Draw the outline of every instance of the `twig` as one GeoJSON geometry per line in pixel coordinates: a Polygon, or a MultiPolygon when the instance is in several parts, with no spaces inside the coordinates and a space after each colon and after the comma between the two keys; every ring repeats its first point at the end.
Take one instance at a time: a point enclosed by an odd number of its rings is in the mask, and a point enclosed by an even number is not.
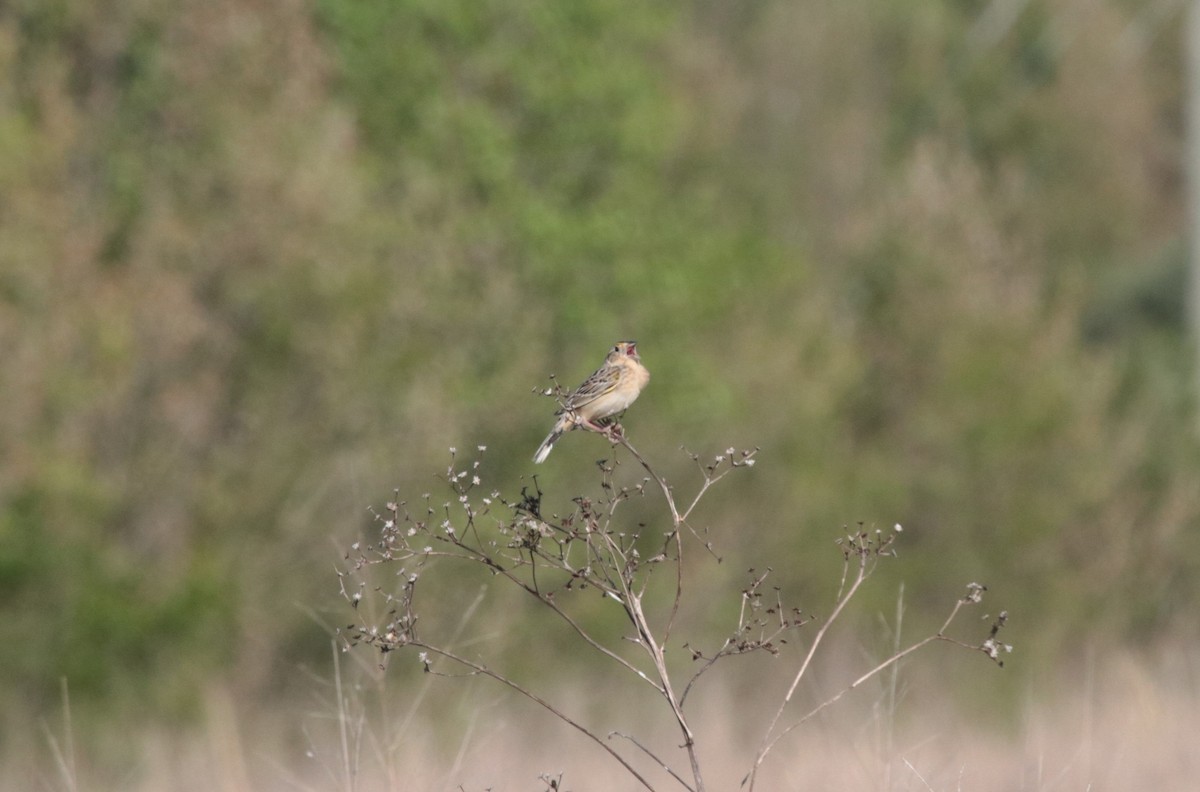
{"type": "Polygon", "coordinates": [[[560,720],[569,725],[597,744],[618,762],[646,789],[653,790],[653,786],[623,757],[596,734],[530,690],[508,677],[447,650],[414,640],[410,645],[423,649],[469,668],[474,672],[488,677],[512,689],[521,695],[541,706],[560,720]]]}
{"type": "Polygon", "coordinates": [[[665,771],[669,774],[681,785],[690,792],[696,791],[672,768],[635,738],[630,735],[615,731],[609,733],[609,738],[615,736],[620,737],[629,741],[654,761],[665,771]]]}
{"type": "Polygon", "coordinates": [[[839,607],[827,618],[794,681],[769,728],[751,771],[743,780],[743,786],[749,781],[749,789],[753,790],[757,771],[766,755],[782,738],[865,682],[919,649],[935,641],[942,641],[983,652],[999,662],[988,642],[994,643],[994,636],[1007,616],[1002,613],[992,631],[992,637],[979,646],[973,646],[949,637],[944,634],[963,606],[979,602],[983,587],[973,584],[968,587],[968,594],[957,600],[949,615],[936,633],[921,640],[894,654],[865,673],[837,693],[814,708],[798,720],[789,725],[773,738],[769,739],[783,710],[803,675],[815,649],[815,645],[836,618],[841,606],[852,597],[864,578],[863,566],[850,589],[839,603],[839,607]]]}
{"type": "MultiPolygon", "coordinates": [[[[861,585],[866,576],[867,560],[866,556],[860,556],[857,575],[847,591],[840,596],[833,610],[820,627],[801,665],[768,726],[748,777],[750,791],[753,790],[757,772],[767,754],[771,750],[782,734],[772,739],[772,735],[786,707],[806,672],[817,650],[829,629],[861,585]]],[[[747,779],[743,779],[744,785],[747,779]]]]}

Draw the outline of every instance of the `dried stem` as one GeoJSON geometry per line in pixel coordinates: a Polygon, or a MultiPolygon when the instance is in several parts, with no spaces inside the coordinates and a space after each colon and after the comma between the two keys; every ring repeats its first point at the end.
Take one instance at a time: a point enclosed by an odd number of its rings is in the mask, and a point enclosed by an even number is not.
{"type": "MultiPolygon", "coordinates": [[[[968,594],[958,600],[937,632],[895,653],[862,675],[831,697],[827,699],[772,737],[772,732],[805,672],[818,643],[828,628],[836,619],[845,603],[852,597],[866,576],[865,557],[860,562],[858,573],[850,588],[840,600],[834,610],[823,624],[803,663],[769,727],[751,770],[743,780],[753,791],[758,770],[766,756],[782,738],[862,684],[921,648],[935,641],[945,641],[966,648],[984,652],[1001,665],[993,638],[1008,617],[1003,611],[992,629],[992,637],[977,647],[949,637],[945,633],[964,605],[978,603],[985,588],[975,583],[968,585],[968,594]]],[[[1006,652],[1012,647],[1002,646],[1006,652]]]]}
{"type": "MultiPolygon", "coordinates": [[[[795,609],[786,610],[778,592],[763,596],[770,570],[750,573],[750,582],[742,591],[736,627],[711,655],[683,643],[696,663],[681,691],[665,657],[687,592],[684,575],[685,529],[719,562],[711,546],[689,522],[707,492],[734,469],[753,466],[757,449],[719,454],[708,465],[689,452],[701,475],[700,484],[682,510],[673,488],[629,441],[618,423],[605,426],[582,428],[598,432],[631,455],[648,475],[637,485],[619,486],[615,479],[621,455],[599,463],[601,496],[573,498],[574,510],[564,516],[543,514],[543,494],[536,478],[511,502],[496,492],[480,497],[479,460],[468,469],[448,468],[444,479],[457,499],[437,507],[427,493],[414,511],[398,498],[376,517],[382,526],[380,542],[362,547],[357,542],[346,557],[352,569],[338,573],[342,596],[357,609],[367,583],[347,587],[346,577],[378,564],[400,564],[398,593],[380,592],[386,606],[386,625],[349,627],[346,644],[367,643],[386,653],[415,647],[426,671],[441,677],[457,676],[434,670],[432,657],[453,663],[470,675],[487,676],[523,696],[596,743],[645,789],[655,788],[610,741],[618,735],[689,792],[705,792],[701,750],[684,704],[699,679],[721,659],[762,650],[776,655],[786,633],[810,622],[795,609]],[[545,607],[586,645],[651,687],[669,708],[689,763],[690,779],[654,752],[638,736],[614,730],[606,739],[522,683],[450,648],[455,641],[431,640],[419,634],[418,580],[448,560],[486,570],[488,578],[519,589],[545,607]],[[653,556],[644,559],[642,537],[619,530],[618,518],[621,502],[640,494],[651,481],[662,494],[671,522],[653,556]],[[592,634],[573,613],[577,591],[593,587],[621,609],[633,630],[628,640],[640,649],[640,656],[609,645],[592,634]],[[669,602],[645,601],[650,577],[662,562],[673,566],[674,588],[669,602]],[[489,517],[501,507],[508,513],[489,517]]],[[[818,629],[768,725],[744,784],[754,785],[765,758],[786,735],[855,688],[928,643],[939,640],[969,646],[944,634],[963,604],[977,601],[983,587],[973,587],[937,633],[897,652],[795,722],[781,728],[782,718],[828,633],[882,556],[892,555],[893,534],[858,532],[842,538],[843,575],[832,610],[818,629]]],[[[979,649],[994,659],[1008,647],[995,641],[1004,614],[979,649]]],[[[561,778],[545,781],[552,788],[561,785],[561,778]]]]}
{"type": "Polygon", "coordinates": [[[595,733],[542,698],[504,674],[497,673],[488,668],[445,649],[421,642],[414,641],[410,645],[440,656],[469,668],[475,673],[488,677],[512,689],[524,697],[538,704],[559,719],[592,740],[624,767],[626,771],[647,789],[654,790],[653,786],[623,757],[595,733]]]}
{"type": "Polygon", "coordinates": [[[653,752],[645,746],[633,736],[619,732],[613,731],[607,736],[611,737],[616,736],[624,739],[630,742],[654,761],[666,772],[670,775],[682,786],[690,792],[696,792],[691,785],[672,768],[653,752]]]}

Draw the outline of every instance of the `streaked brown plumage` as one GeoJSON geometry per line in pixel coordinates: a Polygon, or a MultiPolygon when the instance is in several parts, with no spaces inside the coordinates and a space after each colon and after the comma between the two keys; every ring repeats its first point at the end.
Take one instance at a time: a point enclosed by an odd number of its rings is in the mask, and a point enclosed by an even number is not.
{"type": "Polygon", "coordinates": [[[616,344],[608,354],[603,365],[566,397],[563,408],[556,413],[558,418],[553,429],[538,449],[533,458],[535,463],[542,463],[549,454],[554,444],[563,433],[581,426],[597,431],[604,431],[599,423],[626,410],[636,399],[649,380],[650,374],[642,364],[634,341],[624,341],[616,344]]]}

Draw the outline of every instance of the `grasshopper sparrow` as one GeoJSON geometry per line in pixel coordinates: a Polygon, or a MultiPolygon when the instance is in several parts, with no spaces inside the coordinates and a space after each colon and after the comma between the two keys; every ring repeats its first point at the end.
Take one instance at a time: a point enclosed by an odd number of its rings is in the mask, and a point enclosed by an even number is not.
{"type": "Polygon", "coordinates": [[[553,429],[538,449],[533,458],[535,463],[542,463],[549,454],[554,444],[563,433],[581,426],[593,431],[606,432],[610,430],[600,423],[626,410],[636,399],[649,380],[650,374],[642,364],[634,341],[624,341],[616,344],[608,354],[603,365],[566,397],[553,429]]]}

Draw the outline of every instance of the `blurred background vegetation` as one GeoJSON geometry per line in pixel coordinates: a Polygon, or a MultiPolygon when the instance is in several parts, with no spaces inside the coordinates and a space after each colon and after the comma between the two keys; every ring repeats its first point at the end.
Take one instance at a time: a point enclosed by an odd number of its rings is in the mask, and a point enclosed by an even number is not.
{"type": "MultiPolygon", "coordinates": [[[[774,560],[780,586],[816,602],[840,570],[832,543],[844,524],[905,525],[900,561],[873,597],[889,613],[901,580],[915,620],[936,620],[970,580],[982,580],[1012,613],[1013,675],[1036,674],[1087,650],[1191,633],[1200,596],[1200,494],[1191,354],[1186,338],[1181,3],[920,1],[634,3],[630,1],[293,0],[17,0],[0,6],[0,654],[4,737],[57,705],[64,678],[79,720],[186,722],[214,679],[265,707],[304,683],[296,668],[328,666],[330,627],[346,620],[333,567],[395,487],[411,498],[435,489],[450,446],[486,445],[487,484],[516,492],[554,406],[530,393],[552,373],[573,386],[618,338],[636,338],[655,378],[625,423],[633,441],[683,487],[690,465],[678,445],[708,455],[730,446],[762,446],[759,466],[716,492],[703,515],[732,582],[749,565],[774,560]]],[[[573,435],[563,440],[538,478],[557,504],[594,483],[594,459],[609,452],[597,437],[573,435]]]]}

